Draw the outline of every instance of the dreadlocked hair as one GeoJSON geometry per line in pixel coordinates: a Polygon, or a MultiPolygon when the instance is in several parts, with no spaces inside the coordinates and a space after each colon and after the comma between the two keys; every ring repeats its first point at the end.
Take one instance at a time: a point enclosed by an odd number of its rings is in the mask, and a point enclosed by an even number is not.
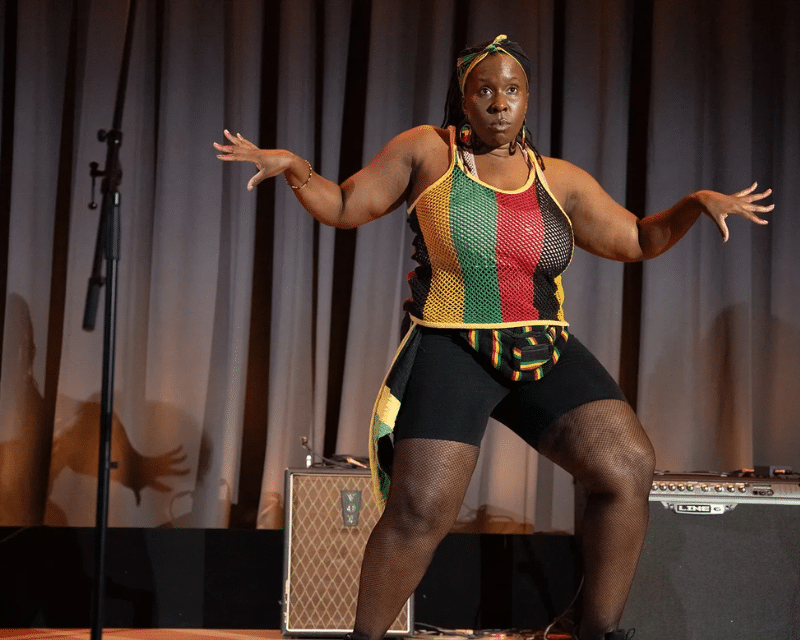
{"type": "MultiPolygon", "coordinates": [[[[444,110],[443,129],[453,126],[458,130],[467,121],[462,106],[462,95],[458,77],[457,68],[454,68],[450,80],[444,110]]],[[[525,73],[528,84],[530,88],[530,60],[517,42],[505,41],[502,46],[509,54],[517,60],[525,73]]],[[[532,150],[541,168],[545,169],[544,162],[540,154],[531,141],[530,131],[524,121],[515,141],[517,146],[527,146],[532,150]]],[[[477,45],[463,49],[459,54],[458,58],[468,55],[482,52],[492,41],[486,41],[477,45]]],[[[459,136],[455,136],[457,145],[463,146],[459,136]]],[[[488,55],[498,55],[496,52],[488,55]]]]}

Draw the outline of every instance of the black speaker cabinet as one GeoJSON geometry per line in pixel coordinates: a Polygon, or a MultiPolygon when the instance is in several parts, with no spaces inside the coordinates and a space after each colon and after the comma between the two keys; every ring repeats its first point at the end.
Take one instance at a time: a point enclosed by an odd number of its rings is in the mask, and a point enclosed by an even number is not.
{"type": "MultiPolygon", "coordinates": [[[[326,469],[288,469],[285,478],[285,527],[284,586],[282,616],[282,633],[291,636],[340,636],[352,631],[355,613],[361,564],[367,539],[381,512],[374,497],[370,475],[367,471],[326,469]]],[[[413,635],[412,602],[410,598],[386,635],[400,636],[413,635]]]]}
{"type": "Polygon", "coordinates": [[[643,552],[621,626],[636,629],[636,636],[648,640],[743,640],[754,638],[777,640],[800,640],[800,482],[781,479],[736,478],[716,476],[667,475],[656,477],[650,495],[650,524],[643,552]]]}

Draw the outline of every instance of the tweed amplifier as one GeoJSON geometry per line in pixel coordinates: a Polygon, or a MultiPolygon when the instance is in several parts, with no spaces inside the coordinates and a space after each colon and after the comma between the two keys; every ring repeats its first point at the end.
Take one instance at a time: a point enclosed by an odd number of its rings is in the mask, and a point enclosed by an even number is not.
{"type": "MultiPolygon", "coordinates": [[[[297,637],[338,636],[351,632],[355,614],[361,563],[367,540],[380,515],[380,509],[374,497],[370,475],[368,471],[330,468],[318,469],[287,469],[285,477],[285,512],[284,589],[281,625],[283,634],[297,637]]],[[[405,605],[388,632],[389,636],[413,635],[413,614],[412,597],[405,605]]]]}
{"type": "Polygon", "coordinates": [[[655,476],[650,496],[650,523],[644,549],[621,625],[625,628],[635,628],[647,640],[741,640],[758,637],[800,640],[800,480],[682,474],[655,476]]]}

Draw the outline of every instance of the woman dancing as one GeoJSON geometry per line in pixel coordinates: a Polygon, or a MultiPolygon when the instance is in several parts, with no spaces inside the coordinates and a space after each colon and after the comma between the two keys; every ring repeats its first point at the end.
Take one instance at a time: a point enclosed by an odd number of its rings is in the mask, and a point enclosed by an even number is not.
{"type": "Polygon", "coordinates": [[[760,225],[767,222],[756,215],[775,206],[759,204],[771,191],[756,193],[756,184],[731,196],[707,190],[692,193],[664,211],[640,219],[613,200],[588,173],[563,160],[538,155],[525,126],[530,76],[530,62],[519,46],[500,35],[493,42],[464,50],[453,73],[443,127],[419,126],[396,136],[369,164],[339,186],[315,174],[309,162],[286,150],[261,150],[241,136],[224,131],[228,144],[214,144],[222,161],[252,161],[258,169],[247,188],[282,173],[303,206],[320,222],[341,228],[352,228],[388,214],[407,202],[418,266],[410,278],[412,298],[406,305],[412,324],[378,399],[373,424],[372,468],[386,497],[384,512],[369,538],[364,557],[353,637],[362,640],[380,640],[420,581],[437,546],[456,519],[477,460],[488,417],[494,417],[576,478],[588,491],[581,542],[584,580],[575,633],[576,640],[625,639],[629,633],[618,628],[648,525],[648,499],[655,463],[654,451],[644,429],[613,378],[567,328],[562,309],[561,274],[569,264],[575,245],[593,254],[618,261],[637,261],[657,257],[676,243],[701,215],[709,216],[728,240],[727,215],[739,215],[760,225]]]}

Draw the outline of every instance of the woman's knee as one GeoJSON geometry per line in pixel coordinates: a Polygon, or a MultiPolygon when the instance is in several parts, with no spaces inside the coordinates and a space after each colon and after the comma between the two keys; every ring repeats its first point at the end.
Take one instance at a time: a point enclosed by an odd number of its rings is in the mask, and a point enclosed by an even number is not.
{"type": "Polygon", "coordinates": [[[649,493],[655,468],[655,452],[649,439],[642,431],[639,437],[622,439],[613,446],[598,450],[588,475],[584,482],[591,491],[618,494],[632,494],[645,497],[649,493]]]}
{"type": "Polygon", "coordinates": [[[581,407],[567,415],[556,428],[561,431],[553,442],[556,450],[554,459],[565,467],[588,489],[594,492],[648,494],[650,488],[655,467],[655,453],[652,445],[636,415],[627,403],[615,400],[595,402],[581,407]]]}
{"type": "Polygon", "coordinates": [[[393,486],[392,490],[383,515],[384,525],[392,528],[396,534],[408,538],[418,539],[422,537],[438,539],[444,536],[451,527],[457,513],[458,508],[448,503],[446,497],[433,495],[429,492],[410,492],[393,486]]]}
{"type": "Polygon", "coordinates": [[[623,488],[641,495],[649,494],[655,468],[655,453],[649,439],[645,435],[635,441],[627,443],[617,454],[613,463],[616,470],[614,481],[614,486],[623,488]]]}
{"type": "Polygon", "coordinates": [[[477,460],[479,449],[474,445],[443,440],[415,439],[400,439],[396,445],[391,485],[382,526],[390,527],[399,534],[417,538],[424,536],[438,539],[444,536],[455,521],[477,460]]]}

